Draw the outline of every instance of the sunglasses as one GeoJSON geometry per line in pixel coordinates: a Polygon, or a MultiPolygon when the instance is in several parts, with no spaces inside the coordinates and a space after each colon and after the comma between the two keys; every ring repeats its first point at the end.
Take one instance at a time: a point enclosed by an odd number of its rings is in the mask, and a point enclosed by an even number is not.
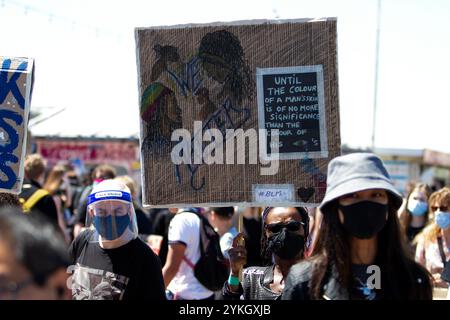
{"type": "Polygon", "coordinates": [[[443,212],[447,212],[448,206],[431,206],[431,210],[434,212],[438,210],[438,209],[443,212]]]}
{"type": "Polygon", "coordinates": [[[266,225],[266,229],[273,233],[277,233],[281,231],[284,227],[285,228],[290,231],[299,231],[301,226],[303,225],[304,227],[305,223],[292,220],[286,223],[276,223],[268,224],[266,225]]]}

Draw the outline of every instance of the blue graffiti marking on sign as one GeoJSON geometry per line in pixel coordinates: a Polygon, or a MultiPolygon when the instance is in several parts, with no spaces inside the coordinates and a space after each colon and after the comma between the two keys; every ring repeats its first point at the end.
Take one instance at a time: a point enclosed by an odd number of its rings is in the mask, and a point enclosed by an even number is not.
{"type": "Polygon", "coordinates": [[[313,159],[307,158],[305,159],[300,160],[300,165],[306,173],[310,174],[315,177],[318,178],[319,182],[325,182],[326,180],[326,175],[322,173],[318,167],[314,163],[313,159]]]}
{"type": "MultiPolygon", "coordinates": [[[[242,108],[235,106],[233,106],[231,101],[228,97],[221,107],[207,121],[199,132],[195,132],[191,140],[191,152],[194,153],[194,147],[195,143],[194,140],[196,135],[202,136],[204,131],[214,128],[214,123],[221,132],[223,136],[226,136],[226,129],[236,129],[244,125],[250,117],[250,110],[247,108],[242,108]],[[241,121],[234,123],[231,116],[232,112],[241,116],[241,121]]],[[[195,185],[195,177],[201,165],[195,164],[184,164],[188,171],[191,188],[196,191],[201,190],[205,185],[205,177],[202,177],[200,181],[200,185],[195,185]]],[[[175,175],[177,183],[182,184],[181,174],[179,165],[175,165],[175,175]]]]}
{"type": "Polygon", "coordinates": [[[12,189],[17,180],[17,176],[15,172],[11,169],[10,165],[8,165],[8,162],[15,163],[17,163],[19,160],[15,155],[6,153],[7,154],[1,154],[0,161],[0,171],[2,171],[8,180],[4,181],[0,178],[0,188],[7,189],[12,189]]]}
{"type": "Polygon", "coordinates": [[[4,59],[0,72],[0,104],[4,102],[9,92],[11,92],[19,104],[22,110],[25,106],[25,100],[20,91],[17,85],[17,81],[22,73],[20,71],[26,70],[28,63],[25,61],[20,64],[17,69],[17,72],[14,72],[8,82],[8,75],[11,71],[9,69],[11,65],[11,59],[4,59]]]}
{"type": "Polygon", "coordinates": [[[7,179],[6,181],[0,179],[0,188],[7,189],[13,188],[17,180],[17,176],[15,172],[10,167],[9,163],[17,163],[19,160],[13,153],[18,146],[19,142],[19,136],[17,132],[9,123],[4,120],[8,119],[13,120],[17,125],[21,125],[23,121],[22,116],[16,112],[10,110],[0,109],[0,126],[3,130],[9,136],[5,144],[0,144],[0,171],[3,172],[7,179]]]}
{"type": "Polygon", "coordinates": [[[187,98],[188,92],[195,94],[198,90],[203,81],[201,78],[199,63],[199,57],[194,57],[184,65],[184,73],[179,75],[174,72],[170,70],[167,70],[172,79],[175,81],[183,96],[187,98]]]}
{"type": "MultiPolygon", "coordinates": [[[[319,193],[318,193],[320,198],[322,198],[323,197],[326,190],[326,187],[327,175],[323,173],[320,169],[316,164],[314,160],[308,157],[308,153],[306,151],[304,159],[301,159],[299,162],[300,167],[302,168],[305,173],[310,174],[314,181],[315,181],[316,185],[314,188],[317,188],[319,193]]],[[[302,189],[305,190],[305,188],[301,188],[298,190],[302,189]]]]}
{"type": "Polygon", "coordinates": [[[0,112],[0,127],[7,133],[9,142],[4,145],[0,144],[0,153],[11,153],[17,148],[19,136],[16,130],[9,124],[4,119],[9,119],[14,121],[17,125],[21,125],[23,121],[22,116],[16,112],[9,110],[2,109],[0,112]]]}

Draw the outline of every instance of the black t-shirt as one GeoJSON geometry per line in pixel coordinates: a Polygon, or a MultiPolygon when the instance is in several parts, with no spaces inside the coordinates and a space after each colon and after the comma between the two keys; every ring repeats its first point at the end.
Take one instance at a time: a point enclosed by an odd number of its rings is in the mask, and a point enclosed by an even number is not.
{"type": "Polygon", "coordinates": [[[165,289],[160,262],[158,258],[149,247],[138,238],[116,249],[102,249],[98,242],[88,241],[93,238],[93,232],[87,229],[77,237],[69,248],[69,252],[75,266],[72,278],[72,298],[78,300],[165,300],[165,289]]]}
{"type": "Polygon", "coordinates": [[[149,218],[144,210],[135,204],[134,203],[134,207],[136,215],[138,229],[138,233],[141,234],[146,235],[150,235],[152,232],[152,226],[150,222],[149,218]]]}
{"type": "Polygon", "coordinates": [[[420,227],[413,227],[409,226],[407,229],[407,235],[409,242],[413,242],[414,238],[423,230],[424,226],[420,227]]]}
{"type": "Polygon", "coordinates": [[[163,237],[159,253],[159,257],[163,266],[166,261],[168,250],[168,232],[169,226],[171,221],[175,215],[168,210],[161,210],[158,214],[153,222],[153,227],[152,234],[159,235],[163,237]]]}
{"type": "Polygon", "coordinates": [[[444,268],[441,274],[441,279],[449,283],[450,286],[450,263],[448,260],[445,264],[444,268]]]}
{"type": "MultiPolygon", "coordinates": [[[[379,299],[379,292],[374,288],[370,288],[368,281],[369,277],[373,274],[367,272],[369,265],[359,264],[352,264],[351,268],[353,281],[351,291],[351,299],[358,300],[375,300],[379,299]]],[[[369,282],[372,284],[372,281],[369,282]]]]}

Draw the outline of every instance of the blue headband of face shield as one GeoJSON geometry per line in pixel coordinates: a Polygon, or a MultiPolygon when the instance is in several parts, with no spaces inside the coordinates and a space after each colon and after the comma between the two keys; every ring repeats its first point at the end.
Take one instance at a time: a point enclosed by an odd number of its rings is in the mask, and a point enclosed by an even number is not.
{"type": "Polygon", "coordinates": [[[89,195],[88,200],[88,205],[94,203],[98,201],[113,200],[119,200],[126,201],[131,203],[131,194],[127,192],[123,191],[112,190],[108,190],[106,191],[100,191],[89,195]]]}

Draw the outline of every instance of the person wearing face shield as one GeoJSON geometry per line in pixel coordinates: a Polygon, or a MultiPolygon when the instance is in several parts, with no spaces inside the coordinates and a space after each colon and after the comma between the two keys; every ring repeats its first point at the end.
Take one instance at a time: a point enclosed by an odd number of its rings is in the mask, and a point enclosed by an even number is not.
{"type": "Polygon", "coordinates": [[[432,299],[432,286],[429,273],[409,256],[402,241],[397,212],[402,203],[402,197],[394,187],[381,159],[372,153],[355,153],[337,157],[329,163],[328,169],[326,194],[319,208],[323,215],[319,234],[312,255],[307,259],[292,267],[288,276],[282,298],[284,300],[308,300],[312,299],[339,300],[377,300],[432,299]]]}
{"type": "Polygon", "coordinates": [[[298,207],[268,207],[263,210],[262,225],[261,253],[268,265],[264,267],[250,267],[243,269],[242,284],[239,278],[239,271],[246,264],[247,256],[247,252],[244,244],[240,243],[240,240],[243,236],[242,232],[233,239],[232,247],[228,250],[230,265],[230,277],[223,287],[222,294],[224,300],[276,300],[280,298],[285,284],[285,280],[291,266],[303,259],[306,251],[306,245],[309,232],[309,217],[306,209],[298,207]]]}
{"type": "Polygon", "coordinates": [[[115,168],[107,164],[102,164],[97,166],[96,166],[91,175],[92,184],[85,187],[81,192],[76,204],[76,211],[74,219],[75,224],[73,230],[74,237],[77,237],[82,231],[85,227],[88,197],[91,193],[94,186],[104,180],[110,179],[114,179],[116,176],[116,172],[115,168]]]}
{"type": "Polygon", "coordinates": [[[73,261],[72,290],[72,298],[78,300],[165,300],[165,291],[160,262],[153,252],[143,241],[138,238],[136,218],[129,189],[122,182],[114,180],[105,180],[94,186],[88,200],[86,224],[87,229],[82,232],[73,242],[69,250],[73,261]]]}

